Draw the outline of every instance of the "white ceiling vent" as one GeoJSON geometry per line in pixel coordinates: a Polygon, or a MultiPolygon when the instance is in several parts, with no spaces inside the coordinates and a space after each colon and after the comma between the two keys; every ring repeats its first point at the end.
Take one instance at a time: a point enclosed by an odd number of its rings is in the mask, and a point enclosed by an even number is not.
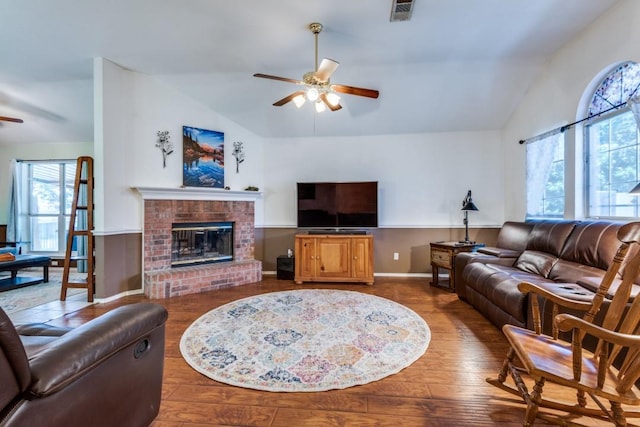
{"type": "Polygon", "coordinates": [[[410,19],[413,7],[414,0],[393,0],[390,20],[391,22],[402,21],[407,21],[410,19]]]}

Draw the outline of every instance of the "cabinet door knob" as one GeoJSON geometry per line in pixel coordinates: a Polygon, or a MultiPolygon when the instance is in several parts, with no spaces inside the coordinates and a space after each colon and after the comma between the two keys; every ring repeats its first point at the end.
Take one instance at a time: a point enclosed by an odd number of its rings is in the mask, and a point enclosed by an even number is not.
{"type": "Polygon", "coordinates": [[[356,256],[354,256],[353,259],[356,260],[359,258],[356,256]]]}

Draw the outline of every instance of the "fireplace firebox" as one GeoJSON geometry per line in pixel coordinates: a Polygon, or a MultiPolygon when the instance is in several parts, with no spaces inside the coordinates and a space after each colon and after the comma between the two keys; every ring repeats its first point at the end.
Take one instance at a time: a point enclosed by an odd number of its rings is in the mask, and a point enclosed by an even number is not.
{"type": "Polygon", "coordinates": [[[233,222],[208,222],[204,223],[172,223],[172,237],[171,266],[172,268],[198,264],[232,261],[234,256],[233,251],[233,222]]]}

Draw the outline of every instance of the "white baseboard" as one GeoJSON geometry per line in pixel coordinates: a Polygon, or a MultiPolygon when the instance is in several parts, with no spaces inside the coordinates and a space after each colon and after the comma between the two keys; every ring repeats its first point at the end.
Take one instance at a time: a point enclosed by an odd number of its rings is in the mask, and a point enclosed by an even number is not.
{"type": "Polygon", "coordinates": [[[95,301],[97,303],[105,303],[113,301],[121,298],[126,296],[142,294],[144,290],[140,289],[135,289],[137,290],[132,290],[120,293],[109,297],[103,298],[96,298],[95,301]]]}

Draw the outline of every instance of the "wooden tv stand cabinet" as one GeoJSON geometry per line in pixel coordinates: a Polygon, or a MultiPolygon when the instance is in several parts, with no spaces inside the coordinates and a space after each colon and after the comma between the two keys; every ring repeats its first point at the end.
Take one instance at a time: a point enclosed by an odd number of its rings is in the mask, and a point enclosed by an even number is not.
{"type": "Polygon", "coordinates": [[[373,269],[373,236],[364,234],[296,234],[295,239],[295,275],[294,280],[297,285],[306,282],[362,282],[372,286],[374,282],[373,269]]]}

